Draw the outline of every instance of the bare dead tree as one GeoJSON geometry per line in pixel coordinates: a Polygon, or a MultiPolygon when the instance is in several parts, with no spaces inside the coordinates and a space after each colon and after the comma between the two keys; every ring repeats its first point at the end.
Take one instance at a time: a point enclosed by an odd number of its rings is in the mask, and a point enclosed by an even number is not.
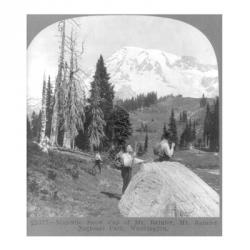
{"type": "Polygon", "coordinates": [[[85,104],[84,93],[81,88],[81,78],[78,74],[80,70],[78,63],[79,59],[83,53],[83,42],[80,51],[77,48],[77,35],[75,31],[74,27],[72,27],[70,37],[67,37],[66,49],[69,53],[69,58],[70,62],[69,64],[68,79],[64,87],[64,107],[63,111],[64,125],[64,136],[63,145],[64,147],[74,149],[75,145],[75,138],[78,134],[78,130],[84,130],[84,124],[85,115],[84,110],[85,104]]]}
{"type": "Polygon", "coordinates": [[[41,125],[40,138],[40,142],[43,142],[44,138],[45,139],[46,123],[47,119],[46,118],[46,95],[47,97],[46,88],[46,80],[45,75],[44,73],[43,83],[42,96],[42,100],[41,117],[41,125]]]}
{"type": "Polygon", "coordinates": [[[63,93],[62,84],[64,76],[64,67],[65,47],[65,37],[66,23],[64,19],[63,21],[59,22],[58,29],[60,33],[61,39],[60,49],[60,53],[58,65],[58,71],[56,79],[55,90],[55,101],[53,110],[52,121],[51,130],[51,134],[50,138],[52,145],[57,146],[58,144],[58,139],[59,127],[61,115],[63,97],[63,93]]]}
{"type": "Polygon", "coordinates": [[[53,111],[51,130],[51,144],[58,147],[58,135],[62,129],[64,133],[63,138],[63,146],[69,148],[74,148],[74,142],[79,129],[83,129],[83,122],[85,118],[84,112],[85,100],[85,96],[84,91],[81,86],[82,80],[81,75],[84,71],[79,67],[78,62],[84,51],[84,44],[82,41],[81,46],[77,46],[77,30],[81,27],[75,20],[71,19],[67,21],[67,27],[71,27],[71,32],[70,36],[67,35],[66,24],[65,20],[59,23],[58,28],[61,40],[60,43],[60,53],[58,65],[58,70],[55,87],[55,99],[53,111]]]}

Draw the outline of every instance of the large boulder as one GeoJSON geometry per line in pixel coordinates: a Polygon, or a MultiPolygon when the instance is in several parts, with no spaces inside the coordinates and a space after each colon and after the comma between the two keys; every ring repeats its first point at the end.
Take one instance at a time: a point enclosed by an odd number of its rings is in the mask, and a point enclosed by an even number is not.
{"type": "Polygon", "coordinates": [[[219,217],[219,194],[215,191],[194,173],[182,164],[175,162],[154,162],[142,165],[140,170],[132,179],[129,185],[119,203],[119,208],[122,215],[128,217],[219,217]]]}

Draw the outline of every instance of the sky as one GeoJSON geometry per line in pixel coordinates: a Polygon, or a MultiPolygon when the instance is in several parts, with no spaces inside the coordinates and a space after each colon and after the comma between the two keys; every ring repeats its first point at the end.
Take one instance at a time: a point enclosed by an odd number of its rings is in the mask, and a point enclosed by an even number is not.
{"type": "MultiPolygon", "coordinates": [[[[80,26],[78,33],[79,45],[83,40],[84,44],[84,53],[79,64],[85,70],[94,67],[100,55],[103,54],[104,60],[123,47],[127,46],[138,47],[146,49],[157,49],[182,56],[184,55],[196,57],[200,63],[217,65],[215,53],[212,46],[206,36],[197,29],[190,25],[173,19],[147,16],[90,16],[86,17],[74,18],[80,26]]],[[[27,97],[40,98],[41,96],[43,78],[45,73],[46,78],[50,75],[53,83],[56,77],[59,51],[59,39],[58,24],[56,23],[41,31],[32,41],[28,47],[27,56],[27,63],[28,67],[27,78],[27,97]]],[[[67,30],[68,34],[71,28],[72,22],[68,21],[66,24],[67,30]]]]}

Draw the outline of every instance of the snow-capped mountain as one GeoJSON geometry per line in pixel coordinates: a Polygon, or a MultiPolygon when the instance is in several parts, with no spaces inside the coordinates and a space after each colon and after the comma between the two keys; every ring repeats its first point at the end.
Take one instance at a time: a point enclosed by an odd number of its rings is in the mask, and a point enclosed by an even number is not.
{"type": "MultiPolygon", "coordinates": [[[[171,94],[177,95],[181,94],[185,97],[193,97],[200,98],[203,93],[208,97],[213,97],[217,95],[219,86],[218,81],[218,73],[217,66],[213,65],[207,65],[199,63],[194,57],[186,56],[178,56],[160,50],[146,49],[135,47],[124,47],[105,60],[106,67],[111,79],[111,83],[115,86],[116,98],[126,99],[136,96],[137,94],[146,93],[153,91],[157,92],[159,97],[171,94]]],[[[33,110],[38,112],[41,107],[41,99],[29,97],[27,101],[28,111],[29,115],[33,110]]],[[[86,96],[88,96],[88,91],[96,68],[93,67],[88,71],[84,77],[83,86],[86,92],[86,96]]]]}
{"type": "MultiPolygon", "coordinates": [[[[178,56],[159,50],[136,48],[138,47],[124,47],[108,58],[105,62],[113,84],[115,85],[116,96],[123,99],[128,98],[140,93],[147,93],[151,91],[156,91],[159,97],[171,94],[175,95],[179,94],[190,97],[201,97],[203,93],[210,98],[218,95],[218,73],[217,66],[211,65],[205,65],[198,62],[194,57],[186,56],[178,56]]],[[[88,84],[92,79],[94,73],[94,69],[92,69],[87,80],[86,78],[84,83],[88,84]]]]}

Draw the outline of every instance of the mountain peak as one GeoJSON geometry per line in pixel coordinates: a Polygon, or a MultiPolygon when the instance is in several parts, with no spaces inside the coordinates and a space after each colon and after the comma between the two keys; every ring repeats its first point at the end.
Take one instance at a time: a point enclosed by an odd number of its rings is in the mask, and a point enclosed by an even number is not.
{"type": "Polygon", "coordinates": [[[200,97],[204,93],[208,96],[212,97],[218,94],[218,76],[217,67],[209,65],[200,64],[196,58],[191,56],[179,56],[157,49],[147,49],[130,46],[126,46],[117,51],[107,59],[106,64],[111,77],[111,82],[113,83],[118,94],[122,96],[121,91],[123,85],[130,86],[130,89],[137,94],[143,93],[147,93],[153,90],[157,92],[159,96],[162,96],[172,94],[194,97],[200,97]],[[204,79],[206,79],[206,84],[204,84],[204,79]]]}
{"type": "MultiPolygon", "coordinates": [[[[146,94],[153,91],[157,92],[158,96],[175,95],[179,95],[180,94],[185,97],[201,97],[203,93],[208,97],[213,97],[218,95],[218,73],[217,66],[202,64],[194,57],[190,56],[180,56],[157,49],[148,49],[131,46],[127,46],[120,49],[110,56],[105,62],[107,70],[110,75],[110,80],[114,87],[116,94],[116,98],[128,98],[142,93],[146,94]]],[[[85,85],[89,84],[95,71],[94,67],[86,80],[85,78],[85,85]]]]}
{"type": "Polygon", "coordinates": [[[126,46],[115,52],[108,60],[111,60],[118,57],[119,59],[122,57],[138,58],[138,59],[146,57],[151,58],[155,60],[161,60],[163,56],[169,64],[172,64],[178,60],[182,59],[180,58],[182,57],[167,52],[156,49],[146,49],[138,47],[128,46],[126,46]]]}

